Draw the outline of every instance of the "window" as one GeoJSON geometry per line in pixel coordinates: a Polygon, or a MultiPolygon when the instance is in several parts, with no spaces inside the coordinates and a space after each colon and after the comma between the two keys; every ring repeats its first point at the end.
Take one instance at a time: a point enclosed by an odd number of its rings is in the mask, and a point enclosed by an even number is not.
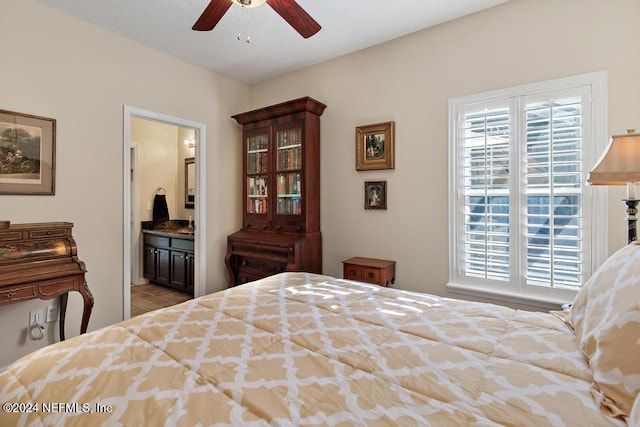
{"type": "Polygon", "coordinates": [[[450,227],[450,290],[479,294],[490,293],[500,298],[529,303],[556,303],[570,301],[581,286],[606,256],[606,213],[605,194],[585,186],[586,173],[595,163],[606,142],[605,83],[607,74],[600,72],[450,100],[450,209],[452,213],[450,227]]]}

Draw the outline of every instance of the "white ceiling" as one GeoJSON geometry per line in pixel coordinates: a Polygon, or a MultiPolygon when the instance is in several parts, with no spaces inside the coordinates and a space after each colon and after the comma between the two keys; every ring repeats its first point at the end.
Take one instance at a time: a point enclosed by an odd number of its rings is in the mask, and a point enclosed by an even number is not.
{"type": "Polygon", "coordinates": [[[305,40],[266,4],[258,8],[246,9],[233,5],[211,32],[194,32],[191,28],[210,0],[36,0],[54,8],[197,65],[242,82],[252,84],[412,33],[422,29],[503,3],[509,0],[298,0],[299,4],[322,26],[320,32],[305,40]],[[251,44],[244,41],[248,34],[252,40],[251,44]],[[239,32],[242,40],[236,39],[239,32]]]}

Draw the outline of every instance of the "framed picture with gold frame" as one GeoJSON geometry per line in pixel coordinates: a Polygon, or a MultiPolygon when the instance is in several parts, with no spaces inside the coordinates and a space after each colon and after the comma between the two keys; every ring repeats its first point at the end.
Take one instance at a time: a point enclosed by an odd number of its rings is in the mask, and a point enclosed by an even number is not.
{"type": "Polygon", "coordinates": [[[55,195],[55,158],[56,120],[48,118],[4,110],[0,110],[0,194],[29,195],[55,195]]]}
{"type": "Polygon", "coordinates": [[[364,209],[369,210],[369,209],[386,210],[387,208],[387,192],[386,181],[365,181],[364,186],[364,209]]]}
{"type": "Polygon", "coordinates": [[[395,169],[394,143],[395,121],[388,122],[356,127],[356,171],[372,170],[395,169]]]}

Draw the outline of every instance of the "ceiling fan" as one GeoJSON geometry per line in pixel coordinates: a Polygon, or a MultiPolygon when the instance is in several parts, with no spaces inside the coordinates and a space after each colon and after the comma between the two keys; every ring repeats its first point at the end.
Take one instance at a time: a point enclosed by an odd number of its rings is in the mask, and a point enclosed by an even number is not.
{"type": "Polygon", "coordinates": [[[257,7],[262,5],[266,2],[269,6],[294,28],[302,37],[307,38],[311,37],[319,31],[321,27],[295,0],[212,0],[191,29],[201,31],[209,31],[213,29],[233,3],[239,4],[244,7],[257,7]]]}

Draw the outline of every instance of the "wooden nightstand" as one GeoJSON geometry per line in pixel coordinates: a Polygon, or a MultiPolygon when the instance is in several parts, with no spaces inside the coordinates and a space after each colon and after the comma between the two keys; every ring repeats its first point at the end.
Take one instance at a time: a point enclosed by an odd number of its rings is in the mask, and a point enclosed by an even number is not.
{"type": "Polygon", "coordinates": [[[395,261],[359,257],[355,257],[343,261],[343,278],[376,284],[383,286],[387,286],[395,283],[395,261]]]}

